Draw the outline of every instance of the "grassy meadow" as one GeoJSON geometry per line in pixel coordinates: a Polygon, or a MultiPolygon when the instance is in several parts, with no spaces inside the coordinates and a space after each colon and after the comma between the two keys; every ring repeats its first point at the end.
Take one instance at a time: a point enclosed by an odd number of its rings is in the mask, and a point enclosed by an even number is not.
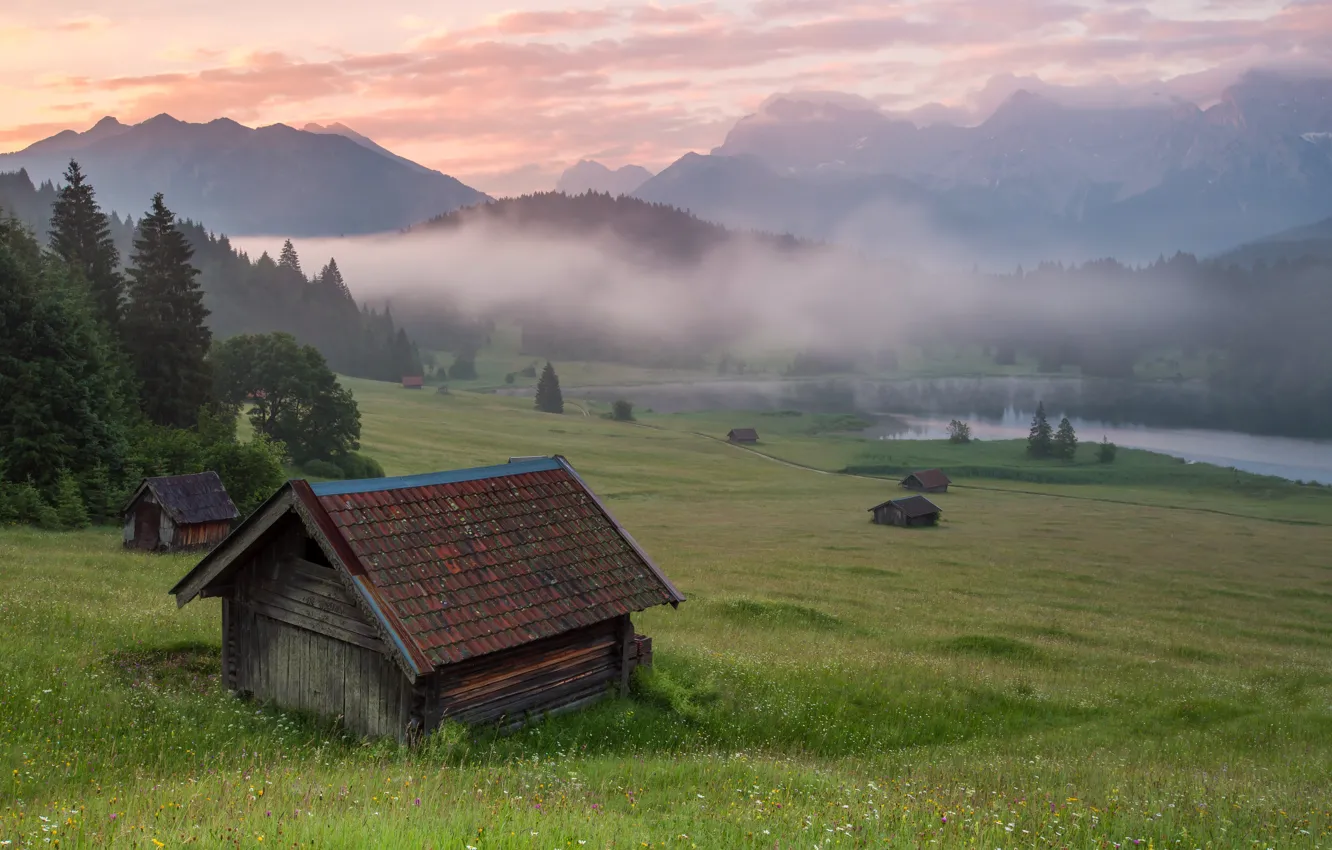
{"type": "Polygon", "coordinates": [[[345,737],[334,724],[238,700],[218,685],[219,604],[208,599],[177,610],[166,592],[195,558],[124,553],[113,529],[64,534],[0,528],[0,847],[65,847],[762,848],[892,847],[1063,848],[1332,848],[1332,500],[1323,489],[1279,485],[1124,451],[1110,472],[1081,459],[1068,479],[1042,474],[1006,444],[881,446],[753,417],[766,457],[708,438],[727,418],[644,416],[639,424],[532,412],[529,401],[456,391],[446,396],[348,380],[362,407],[365,450],[394,474],[503,462],[508,456],[564,453],[690,600],[636,616],[636,626],[654,637],[655,668],[635,677],[634,694],[503,737],[447,727],[418,749],[345,737]],[[829,470],[936,462],[962,469],[939,528],[910,530],[870,525],[866,508],[900,492],[888,481],[804,469],[778,460],[829,470]],[[951,449],[977,449],[965,465],[951,449]],[[994,472],[1026,469],[1030,481],[994,472]]]}

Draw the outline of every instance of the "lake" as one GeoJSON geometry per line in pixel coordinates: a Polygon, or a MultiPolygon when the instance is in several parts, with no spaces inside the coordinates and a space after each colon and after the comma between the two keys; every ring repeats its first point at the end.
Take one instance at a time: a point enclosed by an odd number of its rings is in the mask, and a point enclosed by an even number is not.
{"type": "MultiPolygon", "coordinates": [[[[1254,435],[1235,432],[1194,429],[1177,429],[1106,423],[1076,418],[1069,418],[1081,442],[1100,442],[1103,437],[1120,446],[1154,451],[1184,459],[1294,480],[1332,484],[1332,441],[1323,441],[1254,435]]],[[[894,416],[897,421],[879,425],[858,433],[871,439],[946,439],[949,420],[957,418],[970,423],[973,439],[1026,439],[1034,413],[1009,408],[999,419],[971,414],[926,417],[901,415],[894,416]]],[[[1050,416],[1052,426],[1058,426],[1058,414],[1050,416]]]]}
{"type": "MultiPolygon", "coordinates": [[[[608,402],[625,397],[638,407],[664,413],[715,410],[767,410],[792,409],[810,412],[841,412],[856,410],[893,416],[906,426],[882,425],[862,433],[873,439],[938,439],[946,437],[946,426],[951,417],[969,421],[976,439],[1026,438],[1036,401],[1043,399],[1054,425],[1066,409],[1094,414],[1070,418],[1081,440],[1098,442],[1104,437],[1121,446],[1144,449],[1201,462],[1294,480],[1332,484],[1332,440],[1285,438],[1195,427],[1205,421],[1206,390],[1196,382],[1132,382],[1048,376],[974,378],[934,378],[881,381],[853,378],[818,380],[731,379],[632,386],[570,388],[565,395],[608,402]],[[1114,415],[1115,424],[1097,417],[1114,415]]],[[[500,390],[506,394],[532,394],[529,390],[500,390]]]]}

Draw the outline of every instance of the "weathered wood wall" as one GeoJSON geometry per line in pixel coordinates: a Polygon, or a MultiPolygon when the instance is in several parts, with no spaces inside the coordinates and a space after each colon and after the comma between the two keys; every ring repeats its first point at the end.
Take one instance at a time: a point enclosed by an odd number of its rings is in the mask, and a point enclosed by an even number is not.
{"type": "Polygon", "coordinates": [[[431,683],[425,725],[431,729],[447,719],[466,723],[521,722],[530,714],[547,713],[591,703],[628,679],[626,669],[632,664],[630,654],[636,654],[631,622],[626,616],[537,642],[444,667],[431,683]]]}
{"type": "Polygon", "coordinates": [[[342,718],[344,726],[363,735],[404,737],[411,713],[413,688],[331,567],[300,558],[304,541],[294,528],[278,534],[238,575],[223,606],[224,682],[234,690],[293,709],[342,718]]]}

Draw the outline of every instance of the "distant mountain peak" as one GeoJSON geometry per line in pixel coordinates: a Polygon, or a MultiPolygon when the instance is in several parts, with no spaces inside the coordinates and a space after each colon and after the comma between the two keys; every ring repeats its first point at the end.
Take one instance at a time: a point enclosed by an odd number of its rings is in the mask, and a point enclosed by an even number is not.
{"type": "Polygon", "coordinates": [[[601,163],[591,160],[581,160],[562,174],[557,183],[556,190],[568,195],[579,195],[590,191],[608,194],[614,197],[631,194],[638,188],[652,178],[652,172],[638,165],[628,165],[613,170],[601,163]]]}

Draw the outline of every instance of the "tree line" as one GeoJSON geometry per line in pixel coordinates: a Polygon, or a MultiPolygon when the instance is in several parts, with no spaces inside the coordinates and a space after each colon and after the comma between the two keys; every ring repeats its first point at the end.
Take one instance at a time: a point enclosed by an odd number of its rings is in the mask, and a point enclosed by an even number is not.
{"type": "Polygon", "coordinates": [[[353,398],[338,384],[321,353],[287,334],[243,335],[218,344],[214,339],[194,252],[182,226],[158,192],[138,225],[124,265],[112,234],[112,221],[101,209],[77,163],[71,162],[52,204],[45,247],[27,226],[0,210],[0,399],[0,521],[70,527],[111,518],[142,477],[216,469],[242,512],[255,506],[282,482],[284,461],[337,463],[339,470],[373,475],[377,466],[357,454],[361,420],[353,398]],[[244,443],[237,438],[237,417],[248,408],[255,435],[244,443]]]}
{"type": "MultiPolygon", "coordinates": [[[[213,234],[202,223],[177,219],[176,227],[193,253],[191,262],[197,271],[209,328],[219,339],[247,333],[287,332],[320,350],[336,373],[377,380],[397,381],[404,375],[422,375],[421,355],[408,330],[396,321],[387,304],[378,310],[355,302],[334,257],[317,267],[319,271],[307,274],[295,247],[288,240],[276,260],[266,252],[255,259],[236,247],[226,235],[213,234]]],[[[49,243],[53,233],[53,207],[61,190],[49,182],[35,187],[25,171],[0,175],[0,209],[26,225],[41,243],[49,243]]],[[[106,234],[119,259],[130,256],[140,224],[113,212],[105,214],[106,234]]]]}

